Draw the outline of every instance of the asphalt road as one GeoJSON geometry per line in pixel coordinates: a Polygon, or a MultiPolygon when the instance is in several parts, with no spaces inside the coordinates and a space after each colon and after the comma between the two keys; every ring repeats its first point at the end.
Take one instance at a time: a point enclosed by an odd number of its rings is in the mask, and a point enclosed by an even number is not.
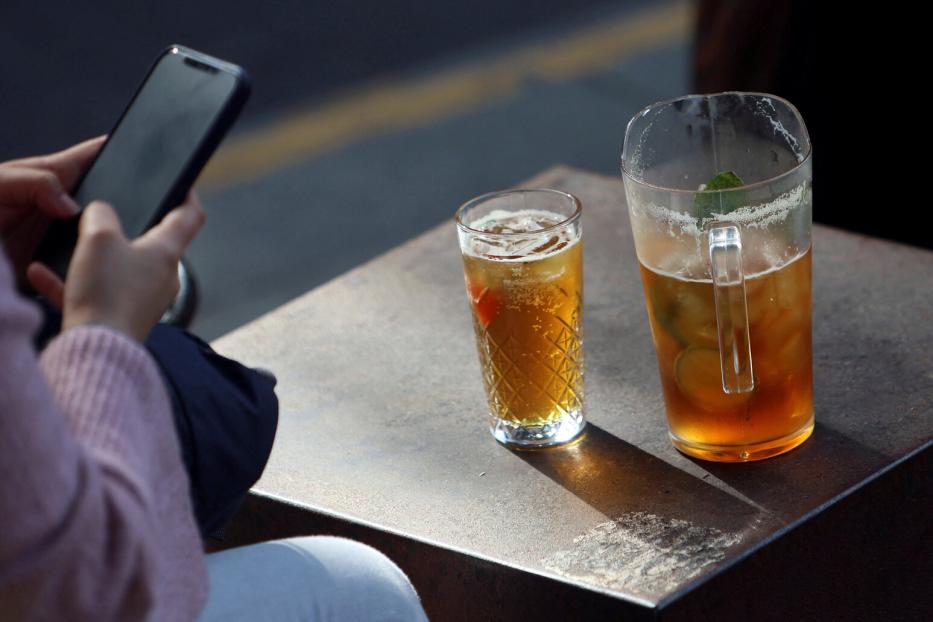
{"type": "Polygon", "coordinates": [[[570,3],[560,1],[477,0],[467,3],[403,0],[392,2],[310,2],[298,0],[255,2],[220,0],[187,1],[174,0],[127,2],[112,0],[78,3],[7,0],[0,4],[0,145],[0,159],[51,149],[109,130],[150,62],[167,44],[180,43],[245,66],[253,75],[256,87],[240,129],[261,125],[267,118],[364,81],[426,66],[449,57],[467,57],[498,45],[526,41],[544,32],[569,28],[621,10],[633,10],[652,3],[641,0],[580,0],[570,3]]]}
{"type": "Polygon", "coordinates": [[[688,91],[689,13],[684,3],[582,1],[573,4],[550,0],[531,4],[485,0],[467,4],[403,2],[389,5],[205,2],[188,4],[174,1],[135,3],[100,2],[66,8],[6,1],[0,8],[0,119],[0,159],[52,150],[108,130],[154,55],[168,43],[178,42],[244,65],[254,77],[254,94],[232,135],[204,174],[201,194],[210,218],[188,254],[201,286],[202,302],[193,329],[204,337],[212,339],[451,217],[458,204],[476,194],[512,185],[553,164],[566,163],[615,175],[626,122],[641,106],[688,91]]]}

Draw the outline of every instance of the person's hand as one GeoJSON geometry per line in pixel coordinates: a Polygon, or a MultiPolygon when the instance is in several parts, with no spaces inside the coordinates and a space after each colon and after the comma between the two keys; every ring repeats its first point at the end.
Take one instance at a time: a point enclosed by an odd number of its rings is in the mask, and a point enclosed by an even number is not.
{"type": "Polygon", "coordinates": [[[108,203],[94,201],[85,209],[80,221],[78,241],[64,284],[48,267],[34,261],[28,268],[27,276],[34,289],[63,311],[62,332],[81,325],[96,324],[110,327],[142,342],[173,300],[179,288],[177,272],[179,259],[204,222],[205,215],[197,198],[192,192],[183,204],[167,214],[161,222],[135,240],[127,241],[116,213],[108,203]]]}
{"type": "Polygon", "coordinates": [[[80,210],[69,194],[103,144],[105,137],[101,136],[84,142],[58,153],[0,163],[0,241],[12,264],[18,281],[24,277],[27,266],[44,234],[51,219],[69,218],[80,210]]]}

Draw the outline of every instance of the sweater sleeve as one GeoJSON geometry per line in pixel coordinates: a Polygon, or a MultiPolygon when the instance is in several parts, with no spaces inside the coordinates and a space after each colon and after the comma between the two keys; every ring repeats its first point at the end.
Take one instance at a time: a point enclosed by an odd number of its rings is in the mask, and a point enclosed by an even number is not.
{"type": "Polygon", "coordinates": [[[119,333],[98,326],[69,330],[52,341],[38,361],[30,340],[39,320],[36,310],[13,294],[11,274],[4,258],[0,257],[0,520],[0,612],[14,620],[191,620],[202,608],[207,584],[202,551],[190,504],[187,477],[182,467],[166,391],[153,361],[142,347],[119,333]]]}

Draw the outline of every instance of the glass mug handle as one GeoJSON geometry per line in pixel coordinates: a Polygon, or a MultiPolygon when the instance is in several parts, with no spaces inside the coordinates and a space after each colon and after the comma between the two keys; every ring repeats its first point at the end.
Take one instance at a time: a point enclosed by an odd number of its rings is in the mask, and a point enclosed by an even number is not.
{"type": "Polygon", "coordinates": [[[713,285],[718,335],[723,392],[730,394],[750,392],[755,387],[749,332],[744,274],[742,263],[742,243],[737,226],[715,223],[708,229],[709,259],[713,285]]]}

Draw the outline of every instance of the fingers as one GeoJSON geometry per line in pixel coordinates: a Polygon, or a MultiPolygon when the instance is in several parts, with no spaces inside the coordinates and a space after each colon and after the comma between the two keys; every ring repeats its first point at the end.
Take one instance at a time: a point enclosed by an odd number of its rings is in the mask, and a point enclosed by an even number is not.
{"type": "Polygon", "coordinates": [[[38,262],[34,262],[28,266],[26,274],[27,279],[34,289],[42,296],[58,309],[62,310],[64,302],[64,284],[58,276],[46,266],[38,262]]]}
{"type": "Polygon", "coordinates": [[[88,238],[108,236],[124,237],[122,226],[116,213],[110,204],[100,201],[94,201],[84,210],[79,225],[79,243],[82,238],[88,238]]]}
{"type": "Polygon", "coordinates": [[[62,183],[69,191],[73,190],[79,179],[85,172],[105,141],[107,136],[99,136],[73,146],[63,151],[47,156],[47,166],[58,176],[62,183]]]}
{"type": "Polygon", "coordinates": [[[25,158],[11,161],[5,164],[11,166],[49,171],[57,177],[64,188],[69,191],[73,189],[81,175],[85,172],[105,141],[107,136],[98,136],[59,152],[47,155],[25,158]]]}
{"type": "Polygon", "coordinates": [[[194,238],[205,221],[205,213],[196,195],[192,191],[184,204],[177,207],[167,214],[160,223],[142,235],[135,243],[139,247],[155,249],[168,254],[171,258],[177,261],[194,238]]]}
{"type": "Polygon", "coordinates": [[[66,192],[58,176],[48,170],[6,165],[0,168],[0,205],[9,208],[31,209],[35,208],[52,218],[65,218],[73,216],[79,211],[79,207],[66,192]]]}

